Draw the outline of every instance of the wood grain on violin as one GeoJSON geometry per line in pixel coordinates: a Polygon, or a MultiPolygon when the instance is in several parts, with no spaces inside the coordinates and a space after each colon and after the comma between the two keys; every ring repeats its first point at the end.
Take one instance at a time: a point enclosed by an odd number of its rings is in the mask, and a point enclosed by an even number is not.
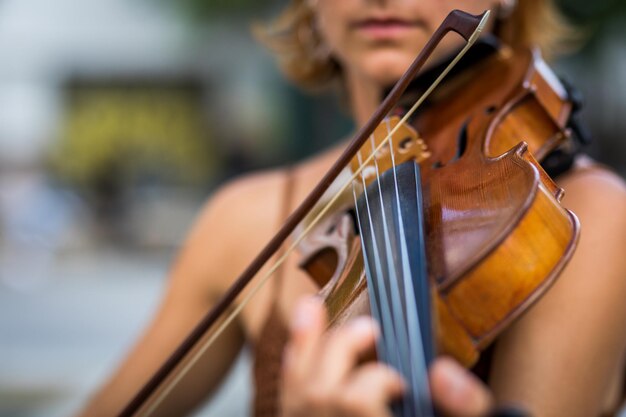
{"type": "MultiPolygon", "coordinates": [[[[539,165],[533,154],[544,156],[561,144],[569,135],[565,127],[571,108],[563,89],[535,51],[502,49],[472,70],[472,74],[441,98],[412,121],[420,133],[404,125],[390,140],[399,164],[411,158],[422,165],[427,219],[427,264],[431,280],[435,285],[435,328],[439,352],[452,355],[467,366],[474,364],[479,354],[495,337],[548,289],[573,253],[579,229],[576,217],[560,205],[562,192],[539,165]]],[[[352,261],[361,247],[352,243],[352,234],[345,231],[335,236],[335,245],[319,246],[316,259],[310,248],[303,266],[326,263],[326,270],[336,269],[332,274],[318,275],[311,268],[306,268],[323,287],[322,294],[326,297],[332,320],[340,323],[364,310],[368,300],[358,292],[365,290],[362,266],[352,261]],[[331,246],[339,256],[330,254],[331,246]],[[353,291],[344,295],[346,287],[353,291]],[[343,296],[344,306],[338,307],[343,296]]],[[[389,169],[391,150],[386,146],[376,158],[380,170],[389,169]]],[[[381,124],[375,137],[396,124],[398,119],[391,119],[381,124]]],[[[363,170],[367,182],[372,181],[372,170],[363,170]]],[[[364,157],[352,160],[353,169],[359,166],[364,157]]],[[[342,217],[344,231],[347,221],[342,217]]]]}

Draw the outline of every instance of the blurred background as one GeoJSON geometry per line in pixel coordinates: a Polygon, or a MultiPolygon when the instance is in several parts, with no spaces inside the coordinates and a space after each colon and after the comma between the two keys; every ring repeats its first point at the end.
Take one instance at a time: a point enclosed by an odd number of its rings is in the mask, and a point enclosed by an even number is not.
{"type": "MultiPolygon", "coordinates": [[[[270,56],[252,40],[250,24],[271,17],[285,1],[225,0],[0,0],[0,417],[62,416],[71,414],[107,376],[150,317],[160,297],[172,258],[199,209],[215,187],[235,174],[301,159],[345,136],[353,126],[331,97],[308,97],[282,81],[270,56]]],[[[581,28],[586,40],[579,52],[556,62],[556,68],[583,91],[588,102],[582,115],[596,139],[587,152],[626,175],[626,116],[626,3],[618,0],[561,0],[564,13],[581,28]]],[[[247,357],[245,353],[221,396],[198,414],[205,415],[240,415],[247,410],[247,357]]]]}

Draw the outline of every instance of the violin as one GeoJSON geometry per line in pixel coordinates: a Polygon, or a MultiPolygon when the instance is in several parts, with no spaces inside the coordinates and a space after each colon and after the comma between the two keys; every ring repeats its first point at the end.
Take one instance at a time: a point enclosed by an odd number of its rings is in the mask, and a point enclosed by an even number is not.
{"type": "MultiPolygon", "coordinates": [[[[427,111],[415,116],[409,125],[403,125],[388,142],[395,147],[384,146],[367,166],[366,183],[377,179],[376,170],[385,172],[392,167],[391,155],[395,156],[396,167],[412,159],[420,166],[425,224],[425,262],[429,279],[437,287],[432,300],[436,309],[434,328],[437,332],[438,351],[452,356],[467,366],[475,364],[479,354],[494,338],[548,289],[573,253],[579,229],[577,218],[559,204],[563,194],[535,158],[540,160],[567,141],[570,135],[566,126],[572,107],[566,92],[547,67],[537,51],[526,49],[515,51],[503,47],[472,69],[473,74],[463,74],[465,78],[427,111]],[[489,82],[499,88],[483,88],[489,82]],[[463,107],[459,102],[474,104],[463,107]]],[[[353,313],[355,301],[362,292],[364,298],[358,302],[369,306],[359,245],[353,242],[359,237],[346,213],[337,215],[319,230],[325,237],[313,236],[308,240],[301,265],[322,288],[331,322],[341,323],[367,309],[358,307],[353,313]],[[353,300],[346,300],[342,293],[354,287],[353,300]]],[[[377,128],[373,135],[374,146],[378,146],[392,126],[399,125],[397,116],[377,128]]],[[[355,158],[350,165],[354,171],[361,163],[355,158]]]]}
{"type": "Polygon", "coordinates": [[[450,13],[416,59],[321,180],[229,290],[119,415],[151,415],[169,391],[233,318],[295,248],[303,249],[301,265],[319,286],[333,327],[366,311],[380,322],[382,333],[377,350],[378,357],[398,369],[409,383],[409,391],[401,403],[394,405],[395,415],[433,415],[426,378],[427,365],[436,353],[448,353],[470,367],[485,347],[549,288],[574,252],[579,228],[577,217],[559,204],[563,194],[537,161],[568,140],[567,120],[573,107],[566,93],[535,51],[502,49],[456,77],[421,112],[416,111],[480,35],[489,13],[477,16],[454,10],[450,13]],[[405,92],[443,37],[452,30],[464,38],[467,45],[410,107],[404,105],[405,92]],[[320,207],[320,200],[343,171],[351,177],[320,207]],[[265,275],[256,278],[258,271],[282,248],[277,260],[265,275]],[[287,249],[281,246],[299,225],[300,234],[287,249]],[[346,195],[353,197],[349,206],[338,204],[346,195]],[[257,285],[238,298],[250,281],[257,285]]]}

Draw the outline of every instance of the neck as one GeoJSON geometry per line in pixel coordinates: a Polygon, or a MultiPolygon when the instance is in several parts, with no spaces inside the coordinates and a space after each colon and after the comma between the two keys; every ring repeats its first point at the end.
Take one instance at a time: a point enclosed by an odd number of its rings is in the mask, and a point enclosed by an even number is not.
{"type": "Polygon", "coordinates": [[[382,93],[382,89],[379,84],[366,77],[356,74],[348,74],[347,81],[348,92],[350,99],[350,103],[353,116],[357,125],[360,126],[364,125],[374,112],[380,103],[382,93]]]}

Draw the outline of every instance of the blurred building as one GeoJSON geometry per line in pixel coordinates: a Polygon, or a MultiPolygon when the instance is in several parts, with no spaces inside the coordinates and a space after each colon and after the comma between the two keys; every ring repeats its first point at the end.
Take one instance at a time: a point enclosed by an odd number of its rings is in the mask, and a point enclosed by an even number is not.
{"type": "Polygon", "coordinates": [[[268,96],[277,101],[280,96],[265,94],[277,80],[258,49],[253,47],[243,21],[223,19],[220,24],[192,25],[184,15],[153,1],[16,0],[0,2],[0,135],[0,343],[0,416],[68,415],[103,380],[144,325],[159,298],[170,257],[211,188],[222,177],[229,158],[239,161],[239,169],[251,168],[246,155],[236,155],[237,149],[250,149],[270,160],[266,145],[250,140],[252,136],[275,144],[281,128],[273,106],[263,105],[268,96]]]}

